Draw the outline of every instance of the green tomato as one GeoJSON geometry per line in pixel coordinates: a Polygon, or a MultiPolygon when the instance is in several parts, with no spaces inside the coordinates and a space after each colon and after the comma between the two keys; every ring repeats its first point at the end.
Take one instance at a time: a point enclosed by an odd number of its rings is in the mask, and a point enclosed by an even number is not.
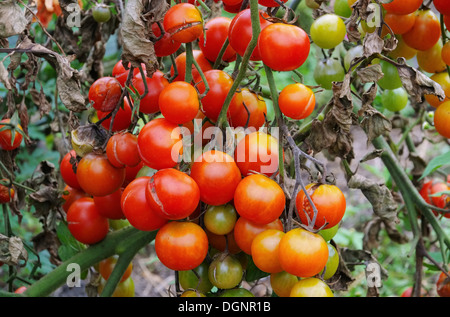
{"type": "Polygon", "coordinates": [[[316,82],[318,84],[323,88],[328,90],[332,89],[332,82],[338,82],[343,81],[345,75],[345,71],[343,67],[339,61],[333,58],[330,58],[325,60],[320,60],[317,64],[313,75],[316,82]]]}
{"type": "Polygon", "coordinates": [[[408,94],[404,88],[402,87],[396,89],[390,90],[388,89],[384,90],[381,96],[382,100],[382,104],[384,107],[386,109],[393,112],[397,112],[403,109],[407,106],[408,100],[408,94]]]}
{"type": "Polygon", "coordinates": [[[204,262],[192,270],[182,271],[178,271],[180,286],[185,290],[194,289],[201,293],[205,294],[209,292],[213,287],[213,286],[209,279],[208,275],[208,271],[209,265],[205,262],[204,262]]]}
{"type": "Polygon", "coordinates": [[[335,0],[334,7],[334,13],[339,16],[346,18],[350,17],[352,13],[352,11],[347,0],[335,0]]]}
{"type": "Polygon", "coordinates": [[[111,13],[109,8],[110,7],[104,4],[97,4],[92,10],[92,14],[96,22],[101,23],[107,22],[109,21],[111,17],[111,13]]]}
{"type": "Polygon", "coordinates": [[[225,205],[215,206],[209,206],[206,210],[204,216],[204,223],[206,228],[211,232],[218,235],[225,235],[231,232],[233,229],[237,219],[237,213],[234,207],[230,203],[225,205]]]}
{"type": "Polygon", "coordinates": [[[232,288],[234,289],[229,289],[222,292],[219,297],[255,297],[253,293],[246,289],[242,288],[232,288]]]}
{"type": "Polygon", "coordinates": [[[329,256],[325,268],[324,267],[325,272],[323,276],[324,279],[327,280],[331,278],[337,271],[339,264],[339,255],[335,247],[329,243],[327,243],[328,248],[329,252],[329,256]]]}
{"type": "Polygon", "coordinates": [[[325,241],[329,241],[334,238],[334,237],[337,233],[339,228],[339,224],[336,225],[332,227],[327,229],[322,229],[317,233],[323,237],[325,241]]]}
{"type": "Polygon", "coordinates": [[[209,279],[213,285],[220,289],[230,289],[236,287],[242,280],[244,271],[240,261],[234,256],[225,252],[217,254],[211,263],[208,270],[208,275],[209,279]]]}
{"type": "Polygon", "coordinates": [[[345,24],[341,18],[335,14],[326,14],[321,16],[312,23],[310,30],[310,35],[313,42],[319,47],[323,49],[331,49],[342,43],[346,35],[346,28],[345,24]]]}
{"type": "Polygon", "coordinates": [[[398,72],[398,70],[396,66],[388,62],[381,60],[375,59],[373,62],[374,64],[379,63],[381,66],[382,71],[384,75],[378,82],[378,84],[381,88],[385,89],[389,89],[391,90],[396,89],[402,87],[402,82],[398,72]]]}
{"type": "MultiPolygon", "coordinates": [[[[357,58],[362,57],[364,52],[362,51],[364,50],[362,45],[358,45],[349,49],[345,55],[344,60],[344,65],[346,70],[349,70],[351,65],[352,61],[357,58]]],[[[352,70],[355,70],[358,65],[360,65],[361,62],[353,66],[352,70]]]]}

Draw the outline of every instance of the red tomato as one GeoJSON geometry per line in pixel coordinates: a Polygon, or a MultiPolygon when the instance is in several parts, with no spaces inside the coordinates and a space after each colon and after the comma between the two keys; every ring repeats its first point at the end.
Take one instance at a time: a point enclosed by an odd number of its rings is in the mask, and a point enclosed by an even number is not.
{"type": "Polygon", "coordinates": [[[208,239],[204,230],[197,224],[190,222],[186,222],[172,221],[163,226],[158,232],[155,238],[155,252],[162,264],[163,264],[170,269],[180,271],[190,270],[199,266],[205,259],[209,248],[208,239]]]}
{"type": "MultiPolygon", "coordinates": [[[[223,70],[214,69],[204,72],[205,77],[209,87],[209,90],[205,96],[201,100],[203,113],[210,119],[213,121],[217,120],[227,95],[233,84],[233,80],[231,76],[223,70]]],[[[206,88],[204,82],[200,81],[197,86],[199,93],[202,94],[204,93],[206,88]]]]}
{"type": "Polygon", "coordinates": [[[251,255],[251,246],[254,239],[258,234],[266,230],[271,229],[275,229],[283,232],[283,225],[280,219],[276,219],[276,220],[268,224],[261,225],[253,222],[243,217],[239,217],[236,222],[233,234],[234,234],[234,238],[237,245],[241,250],[247,254],[251,255]]]}
{"type": "MultiPolygon", "coordinates": [[[[128,102],[127,98],[124,99],[123,107],[120,107],[114,118],[114,121],[111,132],[115,132],[125,130],[130,126],[132,117],[132,110],[128,102]]],[[[104,128],[108,130],[110,127],[111,117],[106,119],[101,123],[104,128]]],[[[108,115],[108,112],[97,111],[98,119],[102,119],[108,115]]]]}
{"type": "Polygon", "coordinates": [[[147,201],[151,208],[161,216],[170,220],[179,220],[187,217],[193,213],[196,210],[200,200],[200,191],[198,185],[190,176],[185,173],[175,169],[164,169],[155,173],[151,178],[146,188],[146,193],[147,201]]]}
{"type": "MultiPolygon", "coordinates": [[[[113,68],[112,72],[112,76],[116,78],[118,80],[122,87],[124,87],[129,73],[129,69],[125,69],[124,65],[122,64],[122,60],[119,60],[115,65],[113,68]]],[[[133,75],[133,77],[140,73],[140,72],[139,68],[134,68],[133,75]]],[[[142,64],[142,67],[145,73],[145,66],[146,65],[142,64]]]]}
{"type": "Polygon", "coordinates": [[[12,201],[14,197],[15,193],[15,191],[13,187],[10,187],[0,184],[0,204],[8,203],[12,201]]]}
{"type": "Polygon", "coordinates": [[[433,0],[433,3],[437,11],[439,11],[440,14],[445,15],[450,15],[450,2],[446,0],[433,0]]]}
{"type": "Polygon", "coordinates": [[[279,251],[278,255],[281,266],[284,271],[299,277],[311,277],[321,272],[325,266],[327,262],[329,254],[327,243],[325,241],[320,235],[310,232],[302,228],[296,228],[289,231],[284,235],[279,243],[279,251]]]}
{"type": "Polygon", "coordinates": [[[94,109],[104,112],[109,112],[115,109],[120,99],[122,92],[122,87],[118,79],[114,77],[101,77],[94,82],[90,87],[88,95],[89,101],[91,102],[94,109]]]}
{"type": "MultiPolygon", "coordinates": [[[[314,227],[319,228],[326,224],[327,224],[323,229],[334,227],[336,225],[341,221],[345,213],[346,207],[346,199],[342,192],[337,186],[333,185],[323,184],[319,185],[315,184],[310,184],[305,187],[318,212],[314,227]]],[[[297,194],[296,201],[296,206],[302,223],[307,225],[313,220],[314,212],[305,194],[302,190],[297,194]]]]}
{"type": "MultiPolygon", "coordinates": [[[[229,27],[229,32],[228,36],[230,45],[240,56],[243,56],[252,37],[251,16],[250,9],[245,9],[237,14],[233,19],[229,27]]],[[[260,10],[259,15],[260,25],[262,31],[266,27],[272,23],[263,18],[263,16],[267,18],[267,14],[260,10]]],[[[254,50],[251,56],[250,60],[257,61],[261,60],[259,50],[259,46],[257,45],[254,50]]]]}
{"type": "Polygon", "coordinates": [[[124,219],[125,217],[122,210],[121,205],[121,199],[123,187],[108,195],[104,196],[93,196],[94,201],[99,213],[106,218],[115,220],[120,219],[124,219]]]}
{"type": "Polygon", "coordinates": [[[235,190],[241,179],[241,174],[233,158],[229,155],[220,151],[212,150],[204,153],[193,162],[190,175],[198,185],[200,190],[200,199],[207,204],[216,206],[225,204],[232,200],[234,195],[235,190]]]}
{"type": "Polygon", "coordinates": [[[248,134],[241,140],[240,140],[235,149],[234,159],[243,176],[247,176],[253,173],[261,173],[267,176],[270,176],[278,170],[279,162],[279,144],[277,139],[270,135],[260,131],[256,131],[248,134]]]}
{"type": "Polygon", "coordinates": [[[194,119],[198,113],[200,105],[199,102],[199,97],[196,89],[191,85],[183,81],[179,81],[171,83],[162,90],[159,99],[159,104],[162,115],[170,122],[176,124],[183,124],[194,119]]]}
{"type": "Polygon", "coordinates": [[[289,71],[299,68],[306,60],[310,51],[310,41],[308,35],[301,28],[294,25],[281,23],[273,23],[262,30],[258,39],[259,52],[262,62],[272,69],[278,71],[289,71]]]}
{"type": "MultiPolygon", "coordinates": [[[[172,81],[185,81],[186,65],[186,52],[184,52],[180,54],[175,58],[175,63],[177,71],[177,76],[172,81]]],[[[206,58],[201,50],[197,50],[193,49],[193,56],[199,65],[202,71],[205,72],[212,69],[212,65],[206,58]]],[[[199,81],[200,76],[197,69],[196,69],[195,65],[192,65],[192,77],[195,82],[199,81]]],[[[175,73],[174,67],[171,65],[171,75],[173,76],[175,73]]]]}
{"type": "Polygon", "coordinates": [[[234,233],[233,231],[225,235],[221,235],[215,234],[211,232],[205,228],[205,231],[207,235],[209,243],[212,247],[222,252],[226,250],[231,254],[237,254],[242,251],[238,245],[237,244],[234,238],[234,233]]]}
{"type": "Polygon", "coordinates": [[[400,15],[410,14],[410,13],[414,12],[419,9],[422,4],[423,0],[395,0],[391,1],[393,2],[381,4],[387,12],[391,12],[400,15]]]}
{"type": "Polygon", "coordinates": [[[164,17],[163,24],[165,31],[171,34],[173,40],[183,43],[191,42],[199,38],[203,31],[203,20],[201,12],[195,5],[188,3],[179,3],[169,8],[164,17]]]}
{"type": "MultiPolygon", "coordinates": [[[[384,20],[390,28],[394,34],[403,34],[409,31],[414,26],[416,18],[416,16],[415,12],[408,14],[404,15],[400,15],[388,12],[387,12],[384,18],[384,20]]],[[[388,30],[385,30],[386,34],[388,33],[388,30]]]]}
{"type": "Polygon", "coordinates": [[[147,185],[151,178],[147,176],[143,176],[137,178],[125,187],[121,197],[121,205],[123,213],[132,226],[141,231],[152,231],[161,228],[168,220],[159,216],[156,212],[152,210],[147,202],[146,195],[146,189],[147,185]]]}
{"type": "Polygon", "coordinates": [[[89,197],[83,197],[73,202],[70,207],[67,213],[67,221],[69,230],[77,241],[86,244],[94,244],[99,242],[105,238],[109,230],[109,226],[108,219],[100,215],[93,199],[89,197]]]}
{"type": "Polygon", "coordinates": [[[23,139],[23,135],[19,132],[20,130],[23,134],[23,130],[20,124],[17,125],[15,130],[14,131],[14,139],[13,136],[11,127],[7,126],[1,123],[10,123],[11,120],[8,118],[0,121],[0,149],[7,151],[10,151],[15,149],[19,147],[23,139]]]}
{"type": "Polygon", "coordinates": [[[173,168],[178,162],[179,156],[182,152],[182,141],[181,130],[178,125],[170,122],[163,118],[156,118],[147,123],[140,132],[138,136],[138,147],[141,158],[146,165],[154,169],[173,168]]]}
{"type": "MultiPolygon", "coordinates": [[[[150,114],[155,113],[160,111],[159,106],[159,96],[163,89],[169,85],[169,81],[164,77],[164,73],[158,70],[153,73],[152,77],[145,76],[146,80],[147,86],[148,91],[146,95],[140,99],[139,110],[141,113],[150,114]]],[[[145,93],[145,85],[142,76],[139,72],[134,78],[132,82],[133,86],[134,86],[139,94],[142,95],[145,93]]]]}
{"type": "Polygon", "coordinates": [[[64,202],[62,206],[63,210],[67,213],[68,210],[73,202],[83,197],[87,197],[87,194],[83,191],[81,189],[73,188],[68,185],[65,185],[63,193],[61,197],[63,198],[64,202]]]}
{"type": "MultiPolygon", "coordinates": [[[[218,57],[219,53],[228,37],[229,27],[231,23],[231,19],[227,17],[220,16],[212,19],[208,21],[205,25],[205,34],[202,34],[199,39],[199,46],[201,50],[209,61],[215,62],[218,57]]],[[[221,59],[226,62],[233,62],[236,58],[236,52],[228,43],[228,45],[221,59]]]]}
{"type": "Polygon", "coordinates": [[[141,162],[141,158],[138,150],[137,141],[138,136],[128,132],[120,132],[115,134],[108,140],[106,148],[106,154],[111,164],[115,167],[119,168],[127,166],[136,166],[141,162]]]}
{"type": "Polygon", "coordinates": [[[281,112],[288,117],[297,120],[304,119],[311,115],[314,110],[315,106],[315,95],[313,91],[308,87],[300,83],[296,83],[294,84],[290,84],[284,87],[280,93],[278,101],[281,112]]]}
{"type": "Polygon", "coordinates": [[[99,154],[89,153],[80,160],[77,169],[77,179],[82,189],[88,194],[94,196],[105,196],[113,193],[121,187],[125,178],[125,168],[117,168],[112,165],[105,154],[99,154]]]}
{"type": "Polygon", "coordinates": [[[258,0],[258,3],[263,6],[268,7],[279,7],[280,5],[281,4],[278,2],[284,3],[288,2],[286,1],[288,0],[279,0],[279,2],[273,1],[275,0],[258,0]]]}
{"type": "Polygon", "coordinates": [[[234,195],[234,203],[236,210],[240,216],[246,218],[251,221],[258,224],[267,224],[274,221],[281,216],[285,208],[286,200],[283,190],[275,181],[262,174],[253,174],[243,178],[236,188],[234,195]]]}
{"type": "MultiPolygon", "coordinates": [[[[161,38],[157,41],[154,44],[155,54],[159,57],[168,56],[174,53],[180,48],[181,44],[182,43],[174,40],[169,32],[165,32],[162,38],[161,38]]],[[[152,31],[155,37],[158,38],[161,36],[161,30],[157,23],[153,23],[152,26],[152,31]]],[[[160,26],[163,27],[163,25],[160,26]]]]}
{"type": "MultiPolygon", "coordinates": [[[[436,283],[436,287],[438,295],[441,297],[450,297],[450,278],[443,272],[441,272],[436,283]]],[[[450,271],[447,273],[450,274],[450,271]]]]}
{"type": "Polygon", "coordinates": [[[414,25],[411,30],[403,34],[402,37],[405,43],[410,47],[420,51],[425,51],[430,49],[440,40],[441,34],[440,22],[435,13],[431,10],[418,10],[416,13],[416,19],[414,25]]]}
{"type": "Polygon", "coordinates": [[[228,111],[228,119],[230,126],[235,127],[233,128],[242,127],[253,128],[258,129],[263,126],[266,121],[267,109],[264,99],[260,97],[255,93],[246,88],[244,88],[237,92],[236,92],[230,103],[228,111]]]}
{"type": "Polygon", "coordinates": [[[77,168],[76,157],[76,153],[73,149],[67,153],[64,156],[60,163],[60,173],[63,180],[66,184],[73,188],[75,188],[81,190],[81,187],[77,179],[76,173],[71,162],[72,157],[75,162],[74,167],[77,168]]]}

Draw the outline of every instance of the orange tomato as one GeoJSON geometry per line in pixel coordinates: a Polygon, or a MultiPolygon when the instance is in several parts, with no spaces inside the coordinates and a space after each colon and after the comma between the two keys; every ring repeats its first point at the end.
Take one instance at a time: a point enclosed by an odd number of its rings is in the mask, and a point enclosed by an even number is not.
{"type": "Polygon", "coordinates": [[[437,107],[437,108],[434,115],[434,125],[436,130],[439,134],[445,138],[446,138],[450,139],[450,124],[449,126],[450,118],[450,102],[446,101],[437,107]]]}
{"type": "Polygon", "coordinates": [[[436,15],[433,11],[429,10],[418,10],[416,13],[416,20],[413,27],[407,32],[403,34],[403,38],[406,44],[411,47],[417,50],[421,51],[425,51],[432,48],[439,40],[441,35],[441,31],[440,22],[436,15]]]}
{"type": "Polygon", "coordinates": [[[282,231],[274,229],[269,229],[260,233],[253,239],[251,247],[251,253],[252,259],[254,263],[258,268],[264,272],[271,273],[277,273],[283,271],[283,269],[278,259],[278,247],[281,240],[285,233],[282,231]]]}
{"type": "Polygon", "coordinates": [[[434,81],[439,84],[444,91],[445,95],[445,99],[441,101],[437,96],[433,95],[425,95],[426,100],[432,107],[436,108],[441,104],[446,101],[450,101],[450,78],[448,72],[444,71],[444,72],[434,74],[430,78],[434,81]]]}
{"type": "Polygon", "coordinates": [[[442,54],[441,52],[443,47],[441,39],[430,49],[425,51],[417,51],[417,60],[419,67],[426,72],[431,73],[436,73],[444,71],[446,69],[446,65],[442,58],[442,54]]]}

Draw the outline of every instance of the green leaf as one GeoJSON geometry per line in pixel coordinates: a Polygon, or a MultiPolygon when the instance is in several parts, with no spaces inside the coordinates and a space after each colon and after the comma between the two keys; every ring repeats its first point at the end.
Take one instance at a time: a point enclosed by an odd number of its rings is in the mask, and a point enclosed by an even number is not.
{"type": "Polygon", "coordinates": [[[435,157],[431,160],[425,169],[425,170],[419,180],[420,180],[426,177],[431,174],[438,169],[443,166],[448,165],[450,164],[450,151],[435,157]]]}
{"type": "Polygon", "coordinates": [[[57,236],[61,243],[61,245],[58,249],[58,253],[62,261],[64,261],[76,254],[80,251],[84,249],[84,245],[77,241],[70,232],[65,222],[60,222],[56,229],[57,236]]]}
{"type": "Polygon", "coordinates": [[[250,256],[248,258],[248,262],[246,270],[245,279],[247,282],[251,282],[270,275],[269,273],[264,272],[257,267],[256,266],[250,256]]]}

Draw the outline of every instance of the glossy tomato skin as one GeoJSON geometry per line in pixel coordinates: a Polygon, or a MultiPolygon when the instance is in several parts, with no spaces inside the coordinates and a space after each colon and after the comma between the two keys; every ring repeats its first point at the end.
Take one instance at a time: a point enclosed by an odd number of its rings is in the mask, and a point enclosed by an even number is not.
{"type": "Polygon", "coordinates": [[[444,0],[433,0],[433,3],[437,11],[443,15],[450,15],[450,4],[448,1],[444,0]]]}
{"type": "Polygon", "coordinates": [[[311,277],[310,278],[302,279],[297,282],[291,289],[290,297],[335,297],[329,286],[319,278],[311,277]]]}
{"type": "Polygon", "coordinates": [[[207,204],[216,206],[225,204],[229,202],[233,199],[235,191],[241,179],[241,174],[233,158],[226,153],[220,151],[212,150],[204,153],[196,159],[192,165],[190,175],[198,185],[200,190],[200,199],[207,204]]]}
{"type": "MultiPolygon", "coordinates": [[[[64,155],[64,156],[60,163],[60,170],[61,178],[62,176],[64,182],[71,187],[74,188],[81,190],[81,187],[77,179],[77,177],[72,165],[71,160],[71,159],[76,160],[76,153],[73,149],[64,155]]],[[[75,164],[75,168],[76,168],[78,164],[76,162],[75,164]]]]}
{"type": "MultiPolygon", "coordinates": [[[[159,104],[159,98],[160,94],[165,87],[169,85],[169,81],[164,77],[164,73],[159,70],[156,70],[151,77],[145,76],[147,86],[148,90],[147,94],[140,101],[139,108],[139,112],[147,114],[151,114],[160,111],[159,104]]],[[[145,85],[142,79],[142,75],[139,73],[134,77],[132,82],[138,93],[142,96],[145,92],[145,85]]]]}
{"type": "MultiPolygon", "coordinates": [[[[125,67],[122,62],[122,60],[119,60],[115,65],[113,68],[112,72],[112,76],[116,78],[118,80],[122,87],[124,87],[129,73],[129,69],[125,69],[125,67]]],[[[139,68],[134,68],[133,73],[133,77],[140,73],[140,72],[139,68]]],[[[146,65],[142,64],[142,67],[145,73],[145,66],[146,65]]]]}
{"type": "Polygon", "coordinates": [[[256,131],[245,135],[243,139],[239,141],[235,149],[234,156],[237,165],[244,177],[254,173],[261,173],[270,177],[278,170],[279,162],[279,141],[273,136],[260,131],[256,131]]]}
{"type": "Polygon", "coordinates": [[[332,89],[333,82],[339,82],[344,80],[345,75],[345,71],[341,64],[338,60],[331,58],[327,58],[329,59],[319,60],[314,70],[314,78],[317,84],[318,84],[323,88],[328,90],[332,89]]]}
{"type": "Polygon", "coordinates": [[[285,271],[296,276],[305,278],[314,276],[323,270],[327,262],[329,254],[327,244],[323,238],[319,235],[306,230],[302,228],[296,228],[287,232],[282,238],[279,244],[279,260],[282,268],[285,271]]]}
{"type": "Polygon", "coordinates": [[[106,154],[111,164],[117,168],[121,168],[127,166],[134,166],[138,165],[141,161],[137,145],[137,136],[126,131],[114,134],[108,141],[106,148],[106,154]]]}
{"type": "MultiPolygon", "coordinates": [[[[231,88],[234,82],[232,78],[229,74],[222,70],[212,69],[204,72],[205,78],[209,86],[209,90],[206,94],[201,100],[202,106],[202,110],[205,115],[214,122],[217,120],[227,95],[231,88]]],[[[200,81],[197,86],[200,94],[204,93],[206,89],[205,83],[202,81],[200,81]]]]}
{"type": "Polygon", "coordinates": [[[94,109],[105,112],[109,112],[113,110],[119,102],[121,95],[122,91],[122,87],[119,81],[114,77],[105,76],[98,79],[92,84],[89,90],[88,97],[94,109]]]}
{"type": "Polygon", "coordinates": [[[435,13],[431,10],[418,10],[416,13],[416,20],[414,25],[411,30],[403,34],[403,39],[407,45],[419,51],[425,51],[430,49],[440,40],[441,34],[440,22],[435,13]]]}
{"type": "MultiPolygon", "coordinates": [[[[214,63],[218,57],[220,51],[225,42],[228,38],[229,27],[231,23],[231,19],[227,17],[216,17],[208,21],[205,25],[205,34],[202,33],[199,39],[199,46],[201,50],[205,56],[210,62],[214,63]]],[[[228,45],[221,59],[226,62],[233,62],[236,58],[236,52],[228,43],[228,45]]]]}
{"type": "Polygon", "coordinates": [[[179,3],[169,8],[164,17],[163,24],[165,30],[172,35],[173,40],[183,43],[191,42],[199,38],[203,31],[203,20],[201,12],[195,5],[188,3],[179,3]]]}
{"type": "Polygon", "coordinates": [[[295,84],[290,84],[284,87],[280,93],[278,101],[281,112],[288,117],[293,119],[298,120],[304,119],[311,115],[314,110],[315,106],[315,95],[313,91],[308,87],[300,83],[293,83],[295,84]]]}
{"type": "Polygon", "coordinates": [[[170,122],[163,118],[156,118],[147,123],[140,132],[138,136],[138,148],[142,161],[148,166],[154,169],[173,168],[178,162],[178,156],[182,150],[181,137],[181,131],[178,127],[178,125],[170,122]]]}
{"type": "Polygon", "coordinates": [[[434,115],[434,125],[436,130],[439,134],[445,138],[450,139],[450,126],[448,123],[450,119],[450,102],[446,101],[437,107],[437,108],[434,115]]]}
{"type": "Polygon", "coordinates": [[[346,27],[342,19],[338,16],[334,14],[325,14],[316,19],[311,26],[310,32],[312,41],[319,47],[323,49],[331,49],[342,43],[346,35],[346,27]]]}
{"type": "Polygon", "coordinates": [[[89,153],[80,160],[77,169],[77,179],[82,189],[91,196],[103,196],[108,195],[119,189],[122,185],[125,179],[125,168],[117,168],[112,165],[105,154],[99,154],[89,153]]]}
{"type": "Polygon", "coordinates": [[[108,195],[104,196],[93,196],[94,201],[99,213],[106,218],[116,220],[120,219],[124,219],[125,217],[122,210],[121,203],[121,199],[123,191],[123,188],[119,188],[119,189],[112,193],[108,195]]]}
{"type": "Polygon", "coordinates": [[[196,89],[191,85],[183,81],[177,81],[169,84],[161,91],[159,98],[159,104],[162,115],[169,121],[175,124],[183,124],[194,119],[198,112],[200,107],[198,94],[196,89]]]}
{"type": "Polygon", "coordinates": [[[208,239],[204,230],[198,225],[192,222],[188,222],[172,221],[163,226],[158,232],[155,238],[155,251],[159,259],[164,265],[170,269],[178,271],[189,270],[196,268],[205,260],[208,250],[208,239]]]}
{"type": "Polygon", "coordinates": [[[289,297],[292,288],[298,281],[299,280],[297,276],[291,274],[284,271],[283,271],[276,273],[272,273],[270,276],[270,283],[273,291],[277,296],[282,297],[289,297]]]}
{"type": "Polygon", "coordinates": [[[394,0],[393,2],[387,3],[382,4],[382,5],[386,11],[401,15],[409,14],[414,12],[419,9],[422,4],[423,0],[394,0]]]}
{"type": "Polygon", "coordinates": [[[259,234],[253,239],[251,249],[252,260],[257,267],[264,272],[271,273],[278,273],[283,271],[278,256],[278,247],[281,240],[285,233],[281,231],[273,229],[268,229],[259,234]]]}
{"type": "MultiPolygon", "coordinates": [[[[252,37],[251,16],[250,9],[245,9],[235,15],[229,27],[229,32],[228,36],[231,47],[241,56],[243,56],[252,37]]],[[[263,29],[272,23],[263,18],[263,16],[268,17],[262,10],[259,13],[261,30],[265,30],[263,29]]],[[[258,43],[251,55],[250,60],[257,61],[262,60],[259,51],[259,46],[258,43]]]]}
{"type": "Polygon", "coordinates": [[[195,211],[200,201],[200,191],[197,184],[190,176],[185,173],[175,169],[163,169],[155,173],[151,178],[146,187],[146,193],[147,201],[151,208],[161,216],[170,220],[179,220],[187,217],[195,211]]]}
{"type": "Polygon", "coordinates": [[[239,217],[235,224],[234,233],[234,238],[238,246],[241,250],[247,254],[251,255],[251,246],[254,239],[258,234],[268,229],[275,229],[283,232],[283,225],[280,219],[277,219],[272,222],[268,224],[263,225],[255,223],[243,217],[239,217]]]}
{"type": "Polygon", "coordinates": [[[233,231],[237,218],[237,212],[232,204],[224,204],[226,205],[214,206],[208,206],[204,214],[203,219],[204,224],[206,229],[214,234],[219,235],[226,235],[233,231]]]}
{"type": "Polygon", "coordinates": [[[384,18],[384,20],[388,25],[394,34],[403,34],[409,31],[413,27],[415,22],[416,16],[414,12],[409,14],[404,15],[400,15],[388,12],[387,12],[384,18]]]}
{"type": "MultiPolygon", "coordinates": [[[[169,32],[164,32],[164,33],[163,37],[158,40],[154,43],[154,47],[156,56],[161,57],[168,56],[176,52],[180,47],[182,43],[174,40],[169,32]]],[[[158,38],[161,36],[161,30],[157,23],[153,23],[152,26],[152,31],[155,37],[158,38]]],[[[163,27],[162,23],[160,27],[163,27]]]]}
{"type": "MultiPolygon", "coordinates": [[[[179,54],[175,59],[175,63],[177,71],[177,74],[173,80],[174,81],[184,81],[186,73],[186,52],[179,54]]],[[[199,65],[202,71],[205,72],[212,69],[212,66],[201,50],[193,49],[193,56],[199,65]]],[[[198,82],[200,79],[200,75],[194,64],[192,66],[192,77],[195,82],[198,82]]],[[[171,76],[175,76],[175,70],[173,66],[171,66],[171,76]]]]}
{"type": "Polygon", "coordinates": [[[272,222],[279,218],[284,210],[286,203],[286,199],[282,188],[273,180],[262,174],[253,174],[243,178],[237,187],[234,194],[234,204],[236,209],[240,216],[258,224],[264,225],[272,222]]]}
{"type": "Polygon", "coordinates": [[[310,41],[308,35],[300,28],[294,25],[279,23],[273,23],[262,30],[258,38],[259,53],[261,58],[265,65],[276,71],[290,71],[299,68],[306,60],[310,51],[310,41]]]}
{"type": "MultiPolygon", "coordinates": [[[[333,227],[341,221],[345,213],[346,207],[346,200],[344,195],[338,187],[334,185],[320,184],[322,185],[312,184],[308,184],[306,188],[318,212],[314,227],[319,228],[327,224],[323,229],[333,227]]],[[[296,198],[296,206],[298,210],[301,221],[305,224],[308,224],[308,219],[305,214],[308,214],[309,219],[313,219],[314,212],[304,192],[300,190],[296,198]]]]}
{"type": "Polygon", "coordinates": [[[61,197],[64,201],[63,205],[62,206],[63,210],[67,213],[69,208],[72,203],[80,198],[89,196],[83,191],[83,190],[75,188],[73,188],[68,185],[67,184],[64,188],[63,195],[62,193],[61,197]]]}
{"type": "Polygon", "coordinates": [[[109,230],[109,224],[107,218],[100,215],[92,198],[88,197],[83,197],[72,203],[67,213],[68,228],[76,240],[85,244],[94,244],[99,242],[105,238],[109,230]]]}
{"type": "Polygon", "coordinates": [[[231,289],[237,286],[242,280],[244,271],[242,266],[239,260],[233,255],[226,253],[220,253],[215,256],[209,267],[208,272],[209,279],[213,285],[220,289],[231,289]]]}
{"type": "Polygon", "coordinates": [[[263,98],[262,98],[255,93],[246,88],[244,88],[235,93],[230,103],[227,115],[230,126],[236,128],[241,127],[258,129],[263,126],[266,121],[267,109],[266,103],[263,98]]]}
{"type": "MultiPolygon", "coordinates": [[[[12,131],[9,127],[4,130],[0,131],[0,149],[8,151],[11,151],[18,148],[22,142],[23,138],[22,134],[18,131],[17,130],[23,131],[22,127],[18,124],[15,131],[14,132],[14,140],[12,140],[13,136],[12,135],[12,131]]],[[[4,128],[6,126],[5,125],[1,123],[9,123],[12,121],[8,118],[0,121],[0,129],[4,128]]]]}
{"type": "Polygon", "coordinates": [[[147,185],[150,180],[150,176],[141,176],[129,183],[124,190],[121,197],[121,205],[123,213],[132,226],[141,231],[151,231],[159,229],[169,221],[166,218],[160,217],[156,212],[152,210],[150,206],[147,202],[146,193],[146,189],[147,185]]]}

